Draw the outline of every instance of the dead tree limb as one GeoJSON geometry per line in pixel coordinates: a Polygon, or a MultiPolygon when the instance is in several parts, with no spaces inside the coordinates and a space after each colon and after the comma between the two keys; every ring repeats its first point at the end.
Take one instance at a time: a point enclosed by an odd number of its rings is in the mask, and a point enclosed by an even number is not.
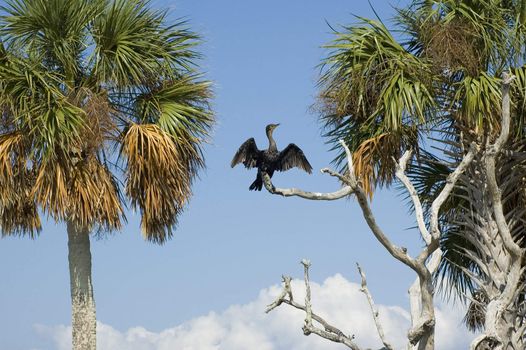
{"type": "Polygon", "coordinates": [[[357,262],[357,268],[359,273],[361,277],[361,287],[360,291],[366,295],[373,317],[378,334],[382,342],[387,350],[394,350],[394,348],[386,339],[384,331],[379,318],[379,313],[376,309],[372,296],[368,288],[365,274],[357,262]]]}
{"type": "MultiPolygon", "coordinates": [[[[355,196],[360,207],[365,220],[374,236],[392,256],[413,270],[418,276],[409,290],[411,308],[412,326],[408,333],[408,339],[411,347],[417,345],[419,350],[430,350],[434,348],[434,332],[435,320],[434,309],[432,275],[438,268],[442,254],[439,245],[440,232],[438,222],[440,208],[450,195],[458,179],[472,161],[477,150],[476,143],[472,143],[458,166],[448,177],[445,185],[441,192],[431,205],[430,227],[427,229],[421,202],[413,185],[405,173],[406,168],[411,156],[411,151],[405,152],[397,163],[396,176],[404,185],[412,199],[415,209],[416,219],[420,233],[427,244],[416,258],[411,257],[405,248],[395,245],[378,225],[370,206],[368,198],[356,176],[353,164],[352,154],[344,141],[339,140],[345,151],[347,162],[347,174],[342,174],[324,167],[321,171],[335,177],[345,185],[340,190],[329,193],[309,192],[294,188],[290,189],[275,188],[268,174],[263,173],[264,186],[270,193],[285,196],[296,196],[311,200],[335,200],[351,195],[355,196]]],[[[307,315],[304,330],[305,334],[314,333],[333,341],[343,342],[344,338],[340,339],[338,334],[327,334],[312,325],[313,316],[310,304],[310,288],[308,282],[308,267],[305,275],[308,298],[303,309],[307,315]]],[[[373,317],[381,338],[387,349],[393,348],[386,341],[377,315],[373,309],[373,317]]],[[[300,308],[291,303],[287,304],[300,308]]]]}
{"type": "Polygon", "coordinates": [[[266,313],[268,313],[284,303],[289,305],[306,313],[305,324],[304,322],[303,331],[305,335],[309,335],[313,333],[325,339],[342,344],[353,350],[362,350],[353,340],[355,335],[346,335],[339,329],[331,325],[324,319],[312,311],[309,274],[310,262],[306,259],[301,262],[304,267],[304,276],[306,291],[305,305],[302,305],[294,301],[291,286],[291,278],[289,277],[283,276],[283,289],[282,291],[275,301],[267,306],[266,313]],[[321,327],[317,327],[313,322],[314,321],[321,325],[321,327]]]}

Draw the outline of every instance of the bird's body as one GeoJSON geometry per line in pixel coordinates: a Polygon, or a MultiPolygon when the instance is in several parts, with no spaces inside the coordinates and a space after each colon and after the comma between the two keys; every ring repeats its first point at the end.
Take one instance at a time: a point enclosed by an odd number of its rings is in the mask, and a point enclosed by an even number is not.
{"type": "Polygon", "coordinates": [[[312,169],[303,152],[299,147],[292,143],[288,145],[284,150],[278,151],[277,146],[272,136],[273,130],[280,124],[271,124],[266,127],[266,133],[270,144],[266,150],[259,150],[255,142],[254,138],[250,138],[241,145],[232,160],[231,167],[233,167],[239,163],[243,163],[246,168],[258,168],[256,180],[250,185],[249,190],[261,190],[263,185],[262,173],[267,173],[271,178],[275,171],[285,171],[296,166],[311,174],[312,169]]]}

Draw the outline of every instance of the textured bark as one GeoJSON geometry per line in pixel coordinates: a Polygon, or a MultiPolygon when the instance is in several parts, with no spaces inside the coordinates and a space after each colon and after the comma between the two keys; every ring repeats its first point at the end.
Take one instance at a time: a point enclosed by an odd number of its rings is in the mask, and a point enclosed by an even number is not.
{"type": "Polygon", "coordinates": [[[510,106],[509,85],[512,78],[505,75],[503,82],[502,120],[500,133],[493,143],[487,139],[485,151],[479,155],[461,181],[463,196],[470,199],[468,204],[458,208],[456,221],[464,225],[463,237],[469,241],[475,249],[463,251],[479,268],[472,271],[466,271],[476,283],[478,288],[485,296],[488,301],[487,305],[483,305],[484,334],[474,340],[471,345],[472,350],[515,350],[524,349],[523,329],[524,317],[520,312],[520,296],[524,290],[522,262],[525,252],[514,239],[512,231],[523,233],[523,212],[513,201],[517,193],[518,178],[522,178],[524,168],[503,151],[508,142],[510,131],[510,106]]]}
{"type": "Polygon", "coordinates": [[[486,167],[484,162],[480,156],[460,182],[464,196],[471,199],[473,204],[459,208],[455,220],[464,223],[463,237],[475,247],[474,251],[464,250],[463,253],[476,263],[478,270],[465,270],[476,283],[478,289],[490,303],[481,306],[483,312],[482,323],[484,330],[484,334],[474,340],[471,346],[471,350],[496,349],[524,349],[520,326],[521,322],[517,307],[518,295],[522,290],[520,267],[521,268],[520,260],[515,260],[506,248],[503,237],[500,233],[496,222],[490,193],[485,176],[486,167]],[[511,346],[504,345],[511,341],[511,346]]]}
{"type": "Polygon", "coordinates": [[[67,221],[67,225],[69,254],[68,255],[70,274],[70,282],[72,305],[72,340],[73,350],[96,350],[96,321],[95,306],[91,274],[91,258],[89,232],[88,228],[77,226],[75,223],[67,221]]]}

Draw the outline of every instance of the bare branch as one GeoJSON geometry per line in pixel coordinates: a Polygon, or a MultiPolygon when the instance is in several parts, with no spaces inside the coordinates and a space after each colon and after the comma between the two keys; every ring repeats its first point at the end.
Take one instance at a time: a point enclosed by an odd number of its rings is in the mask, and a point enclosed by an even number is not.
{"type": "Polygon", "coordinates": [[[395,174],[399,180],[403,183],[407,190],[412,200],[413,204],[418,227],[422,237],[427,244],[431,244],[431,236],[426,226],[423,213],[421,202],[418,196],[417,192],[412,183],[405,173],[406,167],[409,160],[411,158],[412,152],[408,150],[403,155],[398,162],[397,169],[395,174]]]}
{"type": "MultiPolygon", "coordinates": [[[[446,185],[432,205],[432,212],[436,216],[431,226],[431,233],[426,227],[421,202],[414,187],[405,174],[405,170],[412,152],[407,151],[398,162],[397,176],[404,184],[412,197],[417,213],[417,220],[421,234],[427,244],[416,260],[407,254],[407,249],[394,245],[378,225],[370,206],[368,198],[355,173],[351,153],[344,141],[339,140],[346,153],[348,165],[348,174],[343,175],[327,168],[321,171],[339,179],[346,185],[337,192],[327,193],[306,192],[298,189],[278,189],[274,187],[268,175],[263,173],[264,185],[270,193],[286,196],[297,196],[312,200],[335,200],[353,194],[355,195],[364,217],[369,227],[376,238],[392,256],[416,272],[419,277],[412,288],[417,294],[412,299],[412,322],[413,326],[408,335],[411,344],[416,344],[422,340],[426,342],[433,341],[435,320],[433,305],[433,294],[430,268],[435,271],[440,260],[438,217],[440,208],[450,194],[457,180],[472,160],[476,151],[475,144],[472,144],[469,150],[453,173],[448,177],[446,185]],[[429,256],[433,256],[429,262],[429,266],[425,265],[429,256]]],[[[309,263],[304,260],[305,279],[307,294],[304,306],[285,299],[286,292],[282,293],[278,301],[268,307],[272,309],[281,303],[287,303],[306,312],[305,324],[303,328],[305,334],[315,333],[327,339],[345,344],[350,338],[332,330],[323,319],[317,319],[312,311],[308,270],[309,263]],[[313,319],[323,325],[325,330],[319,329],[313,325],[313,319]]],[[[362,290],[368,297],[377,329],[386,349],[392,349],[391,345],[387,343],[371,296],[366,287],[364,273],[359,269],[362,276],[362,290]]]]}
{"type": "MultiPolygon", "coordinates": [[[[311,265],[310,261],[304,258],[301,262],[304,267],[304,278],[306,290],[305,304],[306,310],[306,316],[305,323],[304,332],[310,328],[312,328],[312,317],[311,298],[311,294],[309,276],[309,269],[311,265]]],[[[305,334],[308,335],[308,332],[305,334]]]]}
{"type": "Polygon", "coordinates": [[[373,317],[379,336],[382,342],[387,350],[394,350],[393,346],[387,341],[381,324],[379,318],[379,313],[376,309],[372,296],[368,288],[365,274],[357,262],[357,268],[359,273],[361,277],[361,287],[360,291],[366,295],[373,317]]]}
{"type": "Polygon", "coordinates": [[[295,308],[306,312],[306,317],[305,324],[303,327],[304,334],[309,335],[313,333],[328,340],[345,345],[352,350],[362,350],[353,340],[355,335],[347,336],[341,330],[331,325],[321,317],[313,312],[312,311],[310,285],[308,270],[311,262],[305,259],[301,261],[304,267],[306,292],[305,305],[301,305],[293,300],[290,277],[283,276],[284,287],[282,291],[275,301],[267,306],[266,314],[282,304],[287,304],[295,308]],[[320,324],[323,328],[314,327],[313,320],[320,324]]]}
{"type": "Polygon", "coordinates": [[[368,202],[367,196],[359,184],[354,172],[351,152],[343,140],[339,140],[347,155],[348,167],[349,172],[348,177],[344,176],[326,168],[321,171],[327,173],[338,178],[342,181],[348,184],[348,185],[335,192],[330,193],[308,192],[296,188],[286,189],[276,188],[272,183],[270,177],[267,173],[262,173],[265,188],[271,193],[281,195],[286,197],[291,196],[297,196],[305,199],[314,200],[336,200],[347,196],[353,193],[355,194],[365,219],[378,241],[388,250],[391,255],[411,268],[417,273],[422,274],[423,265],[419,267],[411,257],[407,255],[407,250],[395,245],[390,241],[377,224],[368,202]]]}
{"type": "Polygon", "coordinates": [[[349,149],[345,142],[345,141],[340,139],[339,141],[345,151],[347,159],[349,176],[348,183],[348,185],[352,187],[353,189],[360,186],[358,186],[358,181],[355,174],[352,156],[352,154],[349,149]]]}
{"type": "Polygon", "coordinates": [[[475,142],[471,143],[467,154],[464,155],[461,162],[453,172],[448,176],[446,180],[446,184],[440,193],[437,197],[433,202],[431,207],[430,230],[431,235],[433,239],[438,240],[440,235],[438,220],[440,208],[449,196],[461,174],[463,173],[472,161],[477,151],[477,146],[475,142]]]}
{"type": "Polygon", "coordinates": [[[341,174],[332,170],[329,168],[324,168],[320,170],[322,173],[326,173],[334,177],[336,177],[341,181],[346,184],[348,184],[349,181],[350,180],[341,174]]]}
{"type": "Polygon", "coordinates": [[[275,301],[267,306],[267,308],[264,312],[268,313],[274,309],[279,306],[285,301],[287,296],[289,296],[289,300],[293,301],[292,300],[292,293],[290,284],[291,282],[291,277],[289,276],[282,276],[282,280],[284,284],[284,287],[282,291],[275,301]]]}
{"type": "Polygon", "coordinates": [[[337,191],[328,193],[313,192],[309,192],[294,188],[289,189],[285,189],[277,188],[273,185],[270,178],[268,174],[262,172],[264,186],[270,193],[280,195],[285,197],[296,196],[306,199],[311,200],[337,200],[348,196],[352,193],[352,189],[348,186],[346,186],[337,191]]]}
{"type": "Polygon", "coordinates": [[[399,247],[393,244],[378,225],[370,207],[365,193],[362,188],[357,188],[354,192],[356,196],[358,203],[362,209],[362,213],[369,227],[376,238],[386,249],[392,256],[414,270],[419,275],[423,273],[423,265],[418,265],[416,261],[407,254],[407,248],[399,247]]]}

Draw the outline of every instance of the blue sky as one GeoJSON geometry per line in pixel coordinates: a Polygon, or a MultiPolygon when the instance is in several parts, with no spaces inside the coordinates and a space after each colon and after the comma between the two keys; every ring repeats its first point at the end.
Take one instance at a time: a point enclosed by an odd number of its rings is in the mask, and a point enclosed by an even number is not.
{"type": "MultiPolygon", "coordinates": [[[[145,242],[140,235],[138,215],[128,212],[129,224],[120,232],[92,242],[93,276],[98,319],[116,332],[127,332],[130,328],[139,326],[152,332],[159,332],[206,315],[222,315],[234,305],[249,305],[266,293],[267,288],[278,284],[283,273],[301,277],[302,271],[299,261],[306,257],[313,261],[311,279],[319,283],[338,273],[346,280],[358,282],[354,262],[360,262],[367,274],[370,288],[379,304],[394,305],[407,309],[407,289],[414,276],[388,255],[370,234],[354,200],[315,202],[273,196],[264,191],[256,193],[247,191],[256,173],[240,167],[231,170],[230,161],[240,143],[253,136],[261,148],[266,147],[264,128],[267,123],[282,123],[275,133],[279,148],[293,141],[303,149],[315,171],[311,176],[298,170],[276,174],[273,182],[280,187],[300,187],[307,190],[330,191],[338,189],[338,182],[317,170],[329,165],[333,156],[322,138],[316,115],[309,110],[316,98],[317,65],[327,53],[321,46],[333,38],[328,23],[335,27],[356,21],[352,14],[368,17],[375,16],[367,2],[341,0],[237,1],[153,0],[153,7],[170,8],[172,20],[186,16],[194,30],[203,36],[201,68],[214,83],[215,98],[213,105],[218,120],[210,144],[205,147],[207,167],[194,187],[194,195],[180,222],[175,238],[161,247],[145,242]]],[[[69,274],[67,268],[67,239],[64,225],[47,222],[40,236],[34,240],[13,237],[0,239],[0,350],[60,350],[58,326],[70,324],[69,274]]],[[[380,223],[393,240],[414,252],[420,244],[406,206],[395,191],[382,191],[374,197],[373,207],[380,223]]],[[[370,1],[385,20],[393,13],[392,5],[403,5],[406,1],[370,1]]],[[[301,319],[296,328],[301,337],[301,319]]]]}

